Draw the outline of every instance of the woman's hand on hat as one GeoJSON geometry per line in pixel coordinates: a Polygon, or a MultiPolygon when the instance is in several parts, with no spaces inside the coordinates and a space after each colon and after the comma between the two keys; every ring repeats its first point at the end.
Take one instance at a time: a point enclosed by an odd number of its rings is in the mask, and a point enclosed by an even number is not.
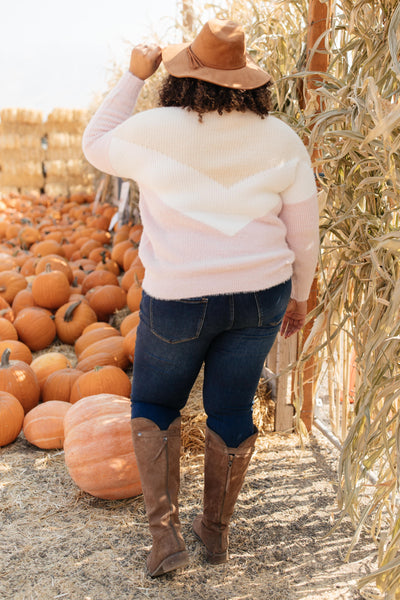
{"type": "Polygon", "coordinates": [[[129,71],[138,78],[144,80],[150,77],[158,68],[162,59],[161,52],[161,47],[155,44],[139,44],[133,48],[131,54],[129,71]]]}
{"type": "Polygon", "coordinates": [[[297,301],[293,299],[290,299],[287,308],[286,312],[284,316],[281,328],[281,335],[286,339],[301,330],[305,323],[306,318],[308,310],[307,309],[307,301],[297,301]]]}

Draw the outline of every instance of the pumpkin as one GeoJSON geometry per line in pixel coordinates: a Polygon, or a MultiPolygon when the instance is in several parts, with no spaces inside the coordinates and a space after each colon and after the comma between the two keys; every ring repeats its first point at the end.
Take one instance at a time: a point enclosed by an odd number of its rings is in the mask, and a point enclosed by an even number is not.
{"type": "Polygon", "coordinates": [[[11,307],[6,300],[3,299],[0,294],[0,316],[12,322],[14,321],[14,314],[11,307]]]}
{"type": "Polygon", "coordinates": [[[111,259],[116,261],[121,268],[123,268],[123,258],[125,251],[135,246],[130,240],[126,239],[126,240],[116,243],[115,242],[111,252],[111,259]]]}
{"type": "Polygon", "coordinates": [[[72,270],[66,258],[56,254],[52,255],[52,254],[40,258],[37,263],[35,267],[35,274],[37,275],[47,270],[47,265],[50,265],[51,271],[60,271],[64,273],[68,280],[71,285],[73,279],[73,275],[72,270]]]}
{"type": "Polygon", "coordinates": [[[17,293],[12,303],[12,310],[14,314],[15,318],[19,312],[24,308],[36,306],[32,293],[31,289],[25,288],[17,293]]]}
{"type": "Polygon", "coordinates": [[[0,357],[7,348],[11,349],[10,350],[10,360],[19,360],[28,364],[32,363],[32,353],[28,346],[21,341],[17,340],[11,340],[9,339],[0,341],[0,357]]]}
{"type": "Polygon", "coordinates": [[[32,293],[35,303],[39,306],[50,309],[57,309],[68,301],[70,294],[70,285],[67,277],[63,272],[56,270],[51,270],[50,265],[46,270],[36,276],[32,284],[32,293]]]}
{"type": "Polygon", "coordinates": [[[43,384],[42,391],[42,399],[44,403],[52,400],[58,400],[68,402],[70,402],[71,390],[76,379],[82,375],[83,371],[76,368],[63,368],[53,372],[48,375],[43,384]]]}
{"type": "Polygon", "coordinates": [[[102,270],[95,270],[90,273],[86,275],[82,282],[82,290],[81,290],[84,295],[91,289],[98,286],[102,286],[111,284],[114,285],[119,285],[118,279],[116,275],[110,271],[102,270]]]}
{"type": "Polygon", "coordinates": [[[141,286],[134,282],[130,287],[127,293],[126,300],[129,310],[132,312],[139,310],[142,296],[142,290],[141,286]]]}
{"type": "Polygon", "coordinates": [[[99,341],[99,340],[120,335],[120,333],[117,329],[106,323],[102,322],[98,324],[99,326],[90,330],[89,331],[87,327],[84,332],[76,341],[74,347],[75,352],[78,358],[79,358],[82,351],[95,342],[99,341]]]}
{"type": "Polygon", "coordinates": [[[71,403],[54,400],[39,405],[34,408],[25,415],[23,423],[23,431],[27,441],[36,446],[43,449],[50,449],[63,448],[64,440],[64,419],[67,412],[71,407],[71,403]]]}
{"type": "Polygon", "coordinates": [[[137,333],[137,326],[136,326],[126,334],[123,339],[123,345],[124,351],[129,360],[133,363],[134,358],[136,341],[137,333]]]}
{"type": "MultiPolygon", "coordinates": [[[[127,300],[127,293],[118,285],[102,285],[91,289],[87,296],[86,296],[90,306],[95,312],[99,320],[107,320],[115,311],[120,310],[126,306],[127,300]]],[[[105,271],[99,271],[96,273],[109,273],[105,271]]]]}
{"type": "Polygon", "coordinates": [[[128,314],[122,321],[120,325],[120,329],[121,335],[126,336],[129,332],[131,330],[139,324],[140,315],[139,311],[135,311],[135,312],[128,314]]]}
{"type": "Polygon", "coordinates": [[[124,345],[124,338],[119,335],[102,339],[90,345],[81,352],[79,356],[79,361],[80,361],[94,354],[101,352],[107,353],[114,358],[116,365],[123,369],[127,368],[129,365],[129,359],[125,352],[124,345]]]}
{"type": "Polygon", "coordinates": [[[102,393],[112,393],[129,398],[131,389],[131,383],[127,374],[120,368],[116,366],[107,365],[105,366],[96,366],[93,370],[83,373],[74,383],[71,391],[70,402],[73,403],[86,396],[102,393]]]}
{"type": "Polygon", "coordinates": [[[55,351],[47,352],[40,355],[33,359],[30,365],[36,375],[41,390],[41,392],[48,377],[55,372],[68,367],[71,367],[71,362],[63,353],[55,351]]]}
{"type": "Polygon", "coordinates": [[[14,325],[18,333],[19,338],[33,351],[38,351],[47,348],[53,341],[56,336],[56,326],[53,319],[53,315],[48,310],[38,307],[28,307],[21,310],[14,321],[14,325]]]}
{"type": "Polygon", "coordinates": [[[117,362],[113,355],[112,355],[107,352],[102,352],[100,351],[93,354],[91,354],[83,359],[79,359],[76,365],[76,368],[83,372],[87,372],[92,370],[97,367],[109,365],[116,366],[117,362]]]}
{"type": "Polygon", "coordinates": [[[46,239],[33,244],[30,249],[34,256],[40,257],[45,256],[52,254],[56,254],[62,256],[63,256],[63,250],[61,244],[54,240],[50,239],[46,239]]]}
{"type": "Polygon", "coordinates": [[[0,271],[0,295],[8,304],[12,303],[17,293],[21,290],[27,287],[28,283],[24,276],[16,271],[10,270],[0,271]]]}
{"type": "Polygon", "coordinates": [[[17,331],[14,326],[9,320],[4,318],[5,317],[1,317],[0,320],[0,340],[6,340],[10,339],[14,340],[18,340],[18,336],[17,331]]]}
{"type": "Polygon", "coordinates": [[[16,397],[23,407],[25,414],[39,403],[40,389],[35,373],[28,364],[19,360],[9,360],[10,355],[10,351],[7,347],[2,354],[0,365],[0,390],[8,392],[16,397]]]}
{"type": "Polygon", "coordinates": [[[9,393],[4,391],[0,391],[0,447],[4,446],[13,442],[18,436],[22,428],[24,417],[24,410],[21,404],[16,397],[9,393]]]}
{"type": "Polygon", "coordinates": [[[78,337],[80,337],[83,331],[88,325],[97,321],[97,316],[95,312],[86,301],[77,300],[79,301],[71,301],[65,304],[58,309],[55,315],[55,324],[58,338],[63,342],[67,344],[74,344],[78,337]]]}
{"type": "Polygon", "coordinates": [[[112,394],[98,394],[83,398],[73,405],[67,413],[64,420],[64,432],[65,436],[64,447],[65,462],[70,476],[77,486],[84,491],[96,497],[110,500],[129,498],[139,495],[142,491],[140,479],[134,451],[130,424],[131,416],[130,402],[128,398],[112,394]]]}

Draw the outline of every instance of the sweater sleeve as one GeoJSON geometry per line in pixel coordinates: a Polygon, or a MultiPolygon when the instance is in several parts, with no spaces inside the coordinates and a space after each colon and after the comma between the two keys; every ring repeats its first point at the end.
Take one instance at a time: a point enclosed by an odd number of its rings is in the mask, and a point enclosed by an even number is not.
{"type": "Polygon", "coordinates": [[[295,258],[293,265],[292,288],[292,298],[298,301],[304,301],[308,299],[317,264],[319,251],[319,215],[316,184],[313,172],[308,160],[306,161],[301,160],[297,166],[296,177],[294,183],[282,193],[283,207],[280,214],[280,219],[284,222],[287,231],[286,238],[289,247],[294,252],[295,258]]]}
{"type": "Polygon", "coordinates": [[[82,146],[83,152],[86,158],[95,168],[112,175],[118,176],[118,174],[112,166],[110,158],[110,145],[114,129],[131,116],[144,83],[144,81],[138,78],[128,71],[121,78],[117,84],[107,96],[91,119],[84,132],[82,140],[82,146]]]}

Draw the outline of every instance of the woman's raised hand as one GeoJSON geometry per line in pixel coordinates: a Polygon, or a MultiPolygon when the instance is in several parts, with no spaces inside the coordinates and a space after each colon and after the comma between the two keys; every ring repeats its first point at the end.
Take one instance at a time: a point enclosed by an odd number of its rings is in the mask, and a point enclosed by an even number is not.
{"type": "Polygon", "coordinates": [[[132,49],[129,70],[132,74],[141,79],[144,80],[148,78],[156,71],[160,64],[162,59],[160,46],[153,44],[139,44],[132,49]]]}

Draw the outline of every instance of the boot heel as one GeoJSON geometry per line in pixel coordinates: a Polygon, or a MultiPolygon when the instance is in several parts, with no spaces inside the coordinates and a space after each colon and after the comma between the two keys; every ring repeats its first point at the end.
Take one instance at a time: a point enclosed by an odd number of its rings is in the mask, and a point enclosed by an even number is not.
{"type": "Polygon", "coordinates": [[[189,556],[186,550],[176,553],[169,556],[162,561],[155,571],[148,574],[152,577],[157,577],[169,572],[186,566],[189,562],[189,556]]]}
{"type": "Polygon", "coordinates": [[[219,553],[212,553],[207,551],[206,556],[206,561],[211,564],[215,565],[220,564],[222,564],[228,561],[228,551],[226,550],[225,552],[219,553]]]}

